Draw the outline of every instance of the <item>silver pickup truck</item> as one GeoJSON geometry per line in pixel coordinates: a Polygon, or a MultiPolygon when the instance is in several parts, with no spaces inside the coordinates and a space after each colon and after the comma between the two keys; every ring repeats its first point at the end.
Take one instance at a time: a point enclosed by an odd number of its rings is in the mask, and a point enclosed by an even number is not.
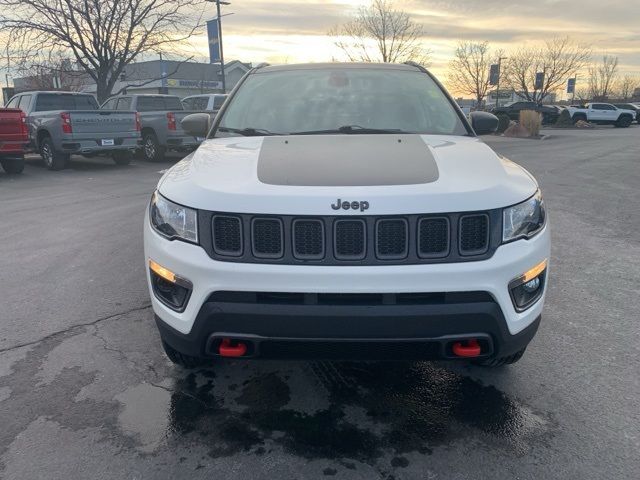
{"type": "Polygon", "coordinates": [[[135,112],[113,112],[99,111],[97,102],[93,95],[73,92],[51,92],[38,91],[18,94],[11,99],[7,105],[14,108],[19,108],[25,112],[29,133],[29,149],[39,152],[48,168],[52,170],[59,170],[65,167],[71,154],[79,154],[89,157],[102,155],[111,157],[116,164],[124,165],[129,163],[140,142],[140,126],[135,112]]]}
{"type": "Polygon", "coordinates": [[[191,151],[196,149],[203,140],[187,135],[181,126],[181,120],[186,116],[195,111],[185,111],[179,97],[170,95],[150,94],[135,94],[133,95],[124,95],[110,98],[101,106],[101,110],[112,111],[128,111],[132,110],[138,113],[141,122],[142,144],[141,153],[147,161],[161,161],[168,150],[181,151],[191,151]]]}

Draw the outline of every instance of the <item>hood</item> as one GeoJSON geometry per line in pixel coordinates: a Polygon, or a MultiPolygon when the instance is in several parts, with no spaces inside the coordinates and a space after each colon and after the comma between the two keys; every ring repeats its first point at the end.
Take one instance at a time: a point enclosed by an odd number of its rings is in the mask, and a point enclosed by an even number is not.
{"type": "Polygon", "coordinates": [[[368,204],[367,214],[373,215],[460,212],[500,208],[521,202],[535,193],[537,185],[533,177],[521,167],[499,156],[478,138],[466,137],[427,135],[312,135],[306,136],[240,137],[206,140],[195,152],[171,168],[159,182],[160,193],[174,202],[199,209],[237,213],[308,215],[354,214],[350,209],[335,209],[336,204],[368,204]]]}

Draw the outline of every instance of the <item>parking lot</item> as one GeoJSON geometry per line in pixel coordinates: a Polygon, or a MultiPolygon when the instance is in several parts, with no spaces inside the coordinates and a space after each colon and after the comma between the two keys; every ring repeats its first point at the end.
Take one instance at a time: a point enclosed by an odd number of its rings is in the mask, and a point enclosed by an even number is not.
{"type": "Polygon", "coordinates": [[[542,141],[493,137],[484,139],[500,153],[525,166],[540,182],[550,214],[553,238],[551,283],[541,329],[521,362],[514,366],[493,370],[447,363],[226,362],[190,373],[174,367],[162,352],[149,301],[142,248],[143,213],[162,171],[175,163],[179,156],[158,164],[136,161],[129,166],[116,166],[108,160],[78,158],[63,172],[49,172],[37,157],[29,158],[23,176],[0,175],[0,408],[0,477],[10,479],[259,479],[332,478],[367,479],[603,479],[636,478],[640,467],[640,346],[638,340],[640,313],[638,274],[640,267],[640,125],[625,129],[549,130],[542,141]]]}

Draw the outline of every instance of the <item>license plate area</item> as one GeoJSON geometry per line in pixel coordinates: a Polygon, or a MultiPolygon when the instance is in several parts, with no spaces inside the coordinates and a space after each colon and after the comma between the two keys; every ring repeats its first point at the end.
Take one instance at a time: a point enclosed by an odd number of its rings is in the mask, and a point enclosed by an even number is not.
{"type": "Polygon", "coordinates": [[[114,146],[115,144],[115,143],[114,139],[102,139],[101,141],[101,145],[104,146],[114,146]]]}

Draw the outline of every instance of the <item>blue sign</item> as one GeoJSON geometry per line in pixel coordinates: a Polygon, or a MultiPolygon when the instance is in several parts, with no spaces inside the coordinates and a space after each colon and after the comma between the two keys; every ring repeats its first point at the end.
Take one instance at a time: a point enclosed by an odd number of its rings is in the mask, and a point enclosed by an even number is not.
{"type": "Polygon", "coordinates": [[[210,63],[219,63],[221,58],[220,52],[219,29],[219,22],[217,18],[213,20],[207,21],[207,28],[209,48],[210,58],[210,63]]]}
{"type": "Polygon", "coordinates": [[[571,78],[568,80],[567,87],[567,93],[572,94],[575,92],[576,80],[576,78],[571,78]]]}
{"type": "Polygon", "coordinates": [[[535,84],[534,86],[535,90],[542,90],[544,85],[545,77],[545,73],[543,72],[537,72],[535,78],[535,84]]]}

